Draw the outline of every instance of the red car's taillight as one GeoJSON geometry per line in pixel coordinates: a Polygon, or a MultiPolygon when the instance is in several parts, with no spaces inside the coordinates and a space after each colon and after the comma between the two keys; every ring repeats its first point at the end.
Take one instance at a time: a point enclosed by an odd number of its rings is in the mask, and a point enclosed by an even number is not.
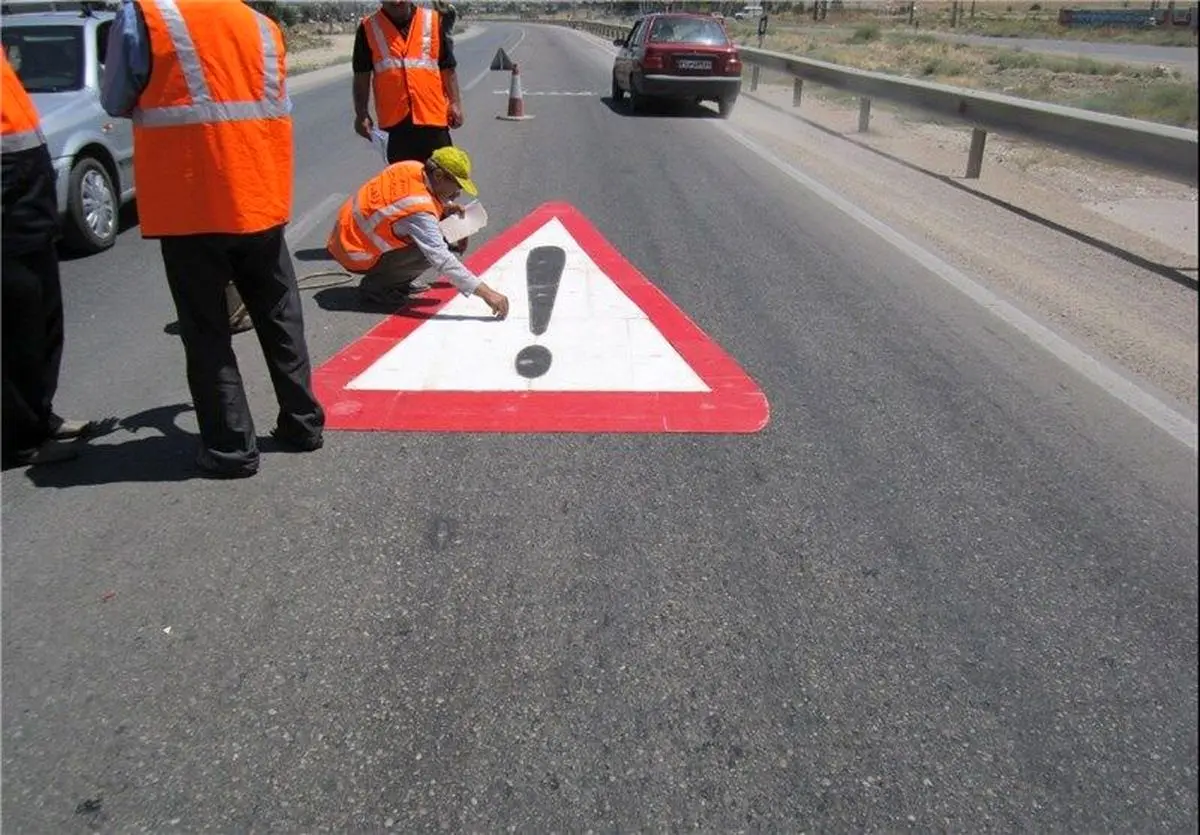
{"type": "Polygon", "coordinates": [[[643,70],[663,70],[665,67],[665,59],[663,54],[648,49],[643,57],[641,64],[643,70]]]}
{"type": "Polygon", "coordinates": [[[727,56],[724,65],[725,74],[730,75],[739,75],[742,70],[742,64],[737,54],[732,54],[727,56]]]}

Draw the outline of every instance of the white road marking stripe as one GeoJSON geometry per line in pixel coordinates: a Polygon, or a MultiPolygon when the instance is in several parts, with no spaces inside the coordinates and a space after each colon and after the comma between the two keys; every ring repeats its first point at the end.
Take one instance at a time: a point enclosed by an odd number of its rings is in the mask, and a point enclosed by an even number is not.
{"type": "MultiPolygon", "coordinates": [[[[460,88],[460,92],[464,93],[471,90],[481,82],[486,77],[493,72],[490,68],[490,61],[489,66],[474,77],[465,85],[460,88]]],[[[502,47],[511,58],[512,54],[523,41],[526,35],[526,30],[522,29],[516,42],[510,47],[502,47]]]]}
{"type": "Polygon", "coordinates": [[[810,176],[797,169],[735,128],[724,124],[714,124],[722,131],[777,169],[892,245],[998,318],[1017,330],[1090,381],[1149,420],[1196,454],[1198,447],[1198,428],[1196,423],[1126,377],[1119,371],[1017,308],[936,255],[810,176]]]}
{"type": "MultiPolygon", "coordinates": [[[[536,91],[522,90],[522,96],[557,96],[588,97],[595,96],[604,94],[591,91],[536,91]]],[[[506,89],[502,90],[493,90],[494,95],[508,95],[510,91],[506,89]]]]}
{"type": "Polygon", "coordinates": [[[285,237],[289,248],[296,246],[314,227],[334,211],[347,196],[346,194],[331,193],[315,206],[307,211],[295,222],[289,225],[285,233],[285,237]]]}

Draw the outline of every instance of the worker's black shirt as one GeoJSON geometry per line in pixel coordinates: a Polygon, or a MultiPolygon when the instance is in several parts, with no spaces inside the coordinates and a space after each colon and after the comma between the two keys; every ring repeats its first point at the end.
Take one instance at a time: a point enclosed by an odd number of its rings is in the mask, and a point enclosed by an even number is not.
{"type": "MultiPolygon", "coordinates": [[[[373,71],[373,61],[366,31],[366,21],[359,23],[356,33],[352,58],[352,68],[354,73],[367,73],[373,71]]],[[[457,65],[453,50],[453,40],[452,36],[453,20],[449,15],[439,14],[441,23],[439,35],[440,39],[439,56],[439,69],[444,70],[455,69],[457,65]]],[[[402,35],[407,38],[414,15],[399,28],[402,35]]]]}

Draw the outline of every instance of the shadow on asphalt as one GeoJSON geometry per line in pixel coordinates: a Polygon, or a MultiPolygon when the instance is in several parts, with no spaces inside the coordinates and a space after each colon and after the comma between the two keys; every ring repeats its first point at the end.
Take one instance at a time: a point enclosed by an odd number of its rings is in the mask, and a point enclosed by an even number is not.
{"type": "Polygon", "coordinates": [[[611,111],[624,117],[639,118],[671,117],[682,118],[702,118],[721,119],[720,115],[714,108],[691,101],[661,100],[652,100],[641,110],[634,112],[627,97],[623,102],[615,102],[611,96],[601,96],[600,101],[611,111]]]}
{"type": "MultiPolygon", "coordinates": [[[[180,326],[178,320],[168,323],[164,326],[163,331],[166,334],[176,337],[180,335],[180,326]]],[[[233,334],[234,338],[245,333],[251,333],[252,329],[233,334]]]]}
{"type": "MultiPolygon", "coordinates": [[[[362,300],[357,286],[337,286],[320,290],[312,295],[318,306],[327,311],[346,312],[357,312],[375,314],[388,314],[401,312],[395,305],[384,305],[368,303],[362,300]]],[[[433,298],[417,298],[410,302],[404,309],[427,307],[438,304],[438,300],[433,298]]],[[[444,286],[441,282],[434,287],[444,286]]]]}
{"type": "Polygon", "coordinates": [[[299,249],[292,253],[294,259],[301,261],[330,261],[334,260],[332,256],[324,246],[320,248],[311,248],[299,249]]]}
{"type": "MultiPolygon", "coordinates": [[[[98,422],[103,427],[86,441],[78,442],[82,448],[78,459],[56,464],[28,467],[25,476],[37,487],[62,488],[119,483],[152,482],[176,482],[210,478],[194,464],[200,435],[180,428],[176,422],[178,416],[193,409],[189,402],[154,408],[119,419],[111,418],[98,422]],[[114,443],[91,445],[91,440],[113,434],[120,429],[134,438],[114,443]]],[[[260,453],[286,452],[291,451],[268,436],[257,438],[260,453]]]]}
{"type": "MultiPolygon", "coordinates": [[[[120,209],[118,217],[118,237],[114,247],[120,244],[120,236],[136,228],[140,224],[137,212],[136,200],[132,200],[120,209]]],[[[73,250],[60,240],[57,250],[59,262],[69,262],[92,257],[92,254],[73,250]]]]}

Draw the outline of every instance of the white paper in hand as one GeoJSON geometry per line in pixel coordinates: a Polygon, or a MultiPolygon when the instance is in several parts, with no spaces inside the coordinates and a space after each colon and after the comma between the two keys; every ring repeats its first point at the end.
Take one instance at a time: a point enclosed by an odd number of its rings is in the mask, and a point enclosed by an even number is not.
{"type": "Polygon", "coordinates": [[[455,213],[440,221],[440,228],[447,242],[454,243],[475,233],[486,226],[488,216],[480,201],[474,200],[464,206],[464,216],[460,217],[455,213]]]}
{"type": "Polygon", "coordinates": [[[379,151],[386,167],[388,163],[387,157],[388,139],[388,133],[373,127],[370,131],[370,141],[379,151]]]}

